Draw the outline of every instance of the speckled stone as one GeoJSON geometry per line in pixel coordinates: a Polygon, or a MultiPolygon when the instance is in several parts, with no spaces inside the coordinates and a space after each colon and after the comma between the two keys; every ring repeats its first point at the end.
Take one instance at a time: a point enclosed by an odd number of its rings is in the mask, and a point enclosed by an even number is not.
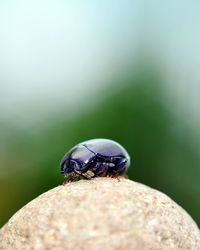
{"type": "Polygon", "coordinates": [[[187,213],[178,205],[167,196],[160,192],[141,184],[125,179],[97,178],[90,180],[83,180],[59,186],[41,195],[29,203],[17,212],[0,231],[0,249],[10,250],[12,249],[27,250],[31,249],[38,250],[77,250],[81,249],[86,250],[105,250],[114,249],[139,250],[182,249],[195,250],[200,249],[200,232],[195,223],[187,213]]]}

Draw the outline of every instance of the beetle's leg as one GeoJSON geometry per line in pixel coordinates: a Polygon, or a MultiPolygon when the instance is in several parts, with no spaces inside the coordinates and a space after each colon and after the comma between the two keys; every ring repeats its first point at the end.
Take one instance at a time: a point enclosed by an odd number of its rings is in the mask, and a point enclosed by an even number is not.
{"type": "Polygon", "coordinates": [[[79,176],[82,177],[84,178],[82,179],[90,180],[92,178],[86,174],[83,173],[79,176]]]}
{"type": "Polygon", "coordinates": [[[87,177],[89,176],[83,175],[85,174],[79,171],[75,170],[74,169],[75,176],[74,180],[80,180],[81,178],[86,179],[91,179],[87,177]]]}
{"type": "Polygon", "coordinates": [[[64,185],[69,182],[72,182],[77,181],[81,179],[81,177],[84,177],[85,179],[89,179],[83,175],[81,175],[83,174],[74,170],[75,171],[69,174],[65,175],[65,181],[64,179],[63,185],[64,185]]]}
{"type": "Polygon", "coordinates": [[[64,180],[63,185],[64,185],[69,182],[71,182],[75,180],[75,176],[72,174],[68,175],[66,175],[64,180]]]}
{"type": "Polygon", "coordinates": [[[109,168],[109,164],[105,162],[101,163],[103,162],[97,162],[94,169],[93,168],[93,173],[96,175],[93,177],[99,177],[97,176],[103,177],[107,176],[107,173],[109,168]]]}
{"type": "Polygon", "coordinates": [[[110,173],[109,173],[111,177],[116,177],[123,176],[125,173],[127,169],[127,165],[125,164],[127,164],[127,160],[125,159],[123,159],[119,161],[115,166],[116,167],[111,168],[111,169],[110,173]]]}
{"type": "Polygon", "coordinates": [[[82,173],[82,176],[87,179],[91,179],[91,178],[95,177],[95,175],[93,171],[89,170],[86,172],[82,173]]]}

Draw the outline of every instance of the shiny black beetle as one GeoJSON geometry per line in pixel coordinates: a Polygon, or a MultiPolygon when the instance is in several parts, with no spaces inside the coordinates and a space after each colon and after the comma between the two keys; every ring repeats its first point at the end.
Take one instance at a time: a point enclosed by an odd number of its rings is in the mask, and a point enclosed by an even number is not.
{"type": "Polygon", "coordinates": [[[80,179],[82,177],[88,179],[99,176],[104,176],[117,177],[125,175],[126,172],[130,164],[130,158],[127,152],[121,145],[116,142],[112,140],[106,139],[93,139],[81,143],[72,148],[69,152],[66,153],[61,162],[61,174],[67,178],[67,181],[72,181],[80,179]]]}

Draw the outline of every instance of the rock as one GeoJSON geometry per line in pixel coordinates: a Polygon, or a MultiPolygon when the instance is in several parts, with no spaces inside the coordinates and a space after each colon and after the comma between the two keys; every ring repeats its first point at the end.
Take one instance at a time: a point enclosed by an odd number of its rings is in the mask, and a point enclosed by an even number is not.
{"type": "Polygon", "coordinates": [[[67,249],[71,250],[84,249],[88,250],[119,249],[138,250],[147,249],[156,250],[164,249],[168,250],[173,249],[188,249],[193,250],[200,249],[200,232],[194,221],[191,218],[181,207],[164,194],[146,186],[127,179],[120,179],[120,180],[108,178],[95,178],[90,180],[82,180],[59,186],[41,195],[29,203],[17,212],[0,231],[0,249],[10,250],[12,249],[27,250],[31,249],[38,250],[48,249],[59,250],[67,249]]]}

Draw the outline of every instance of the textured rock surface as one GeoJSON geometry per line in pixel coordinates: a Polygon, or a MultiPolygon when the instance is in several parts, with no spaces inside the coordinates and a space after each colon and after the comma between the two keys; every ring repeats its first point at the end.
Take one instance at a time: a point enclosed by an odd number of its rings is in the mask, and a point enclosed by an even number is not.
{"type": "Polygon", "coordinates": [[[179,206],[168,197],[162,193],[141,184],[125,179],[120,180],[108,178],[96,178],[88,181],[84,180],[59,186],[41,195],[17,212],[0,231],[0,249],[18,249],[22,250],[31,249],[53,249],[57,250],[64,249],[90,249],[94,250],[111,249],[150,249],[154,250],[161,249],[188,249],[193,250],[200,249],[200,232],[196,225],[189,215],[179,206]]]}

